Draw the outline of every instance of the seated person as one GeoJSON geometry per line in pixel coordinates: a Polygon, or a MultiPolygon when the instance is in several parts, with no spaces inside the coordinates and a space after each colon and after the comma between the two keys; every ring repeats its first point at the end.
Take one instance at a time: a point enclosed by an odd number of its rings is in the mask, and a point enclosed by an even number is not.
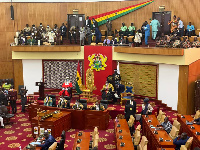
{"type": "Polygon", "coordinates": [[[53,30],[52,29],[50,33],[49,31],[47,35],[48,39],[48,42],[54,44],[54,40],[56,36],[53,30]]]}
{"type": "Polygon", "coordinates": [[[122,37],[119,39],[119,44],[126,44],[126,39],[125,41],[124,36],[120,36],[122,37]]]}
{"type": "Polygon", "coordinates": [[[127,25],[126,27],[124,21],[122,24],[122,28],[121,26],[119,33],[121,37],[122,33],[124,37],[125,36],[127,35],[126,31],[127,33],[127,25]]]}
{"type": "Polygon", "coordinates": [[[71,107],[67,105],[71,105],[67,103],[69,102],[62,96],[61,95],[59,102],[58,100],[58,104],[57,107],[62,108],[68,108],[71,107]]]}
{"type": "Polygon", "coordinates": [[[194,25],[191,24],[191,22],[189,22],[189,25],[187,25],[186,35],[189,37],[192,37],[190,36],[195,35],[195,30],[194,25]]]}
{"type": "Polygon", "coordinates": [[[151,115],[153,110],[153,108],[149,103],[149,98],[145,98],[144,100],[144,104],[142,104],[142,110],[141,114],[144,115],[151,115]]]}
{"type": "Polygon", "coordinates": [[[110,41],[107,36],[106,37],[103,43],[105,45],[110,45],[110,41]]]}
{"type": "Polygon", "coordinates": [[[83,110],[83,105],[77,101],[76,101],[74,105],[72,107],[73,109],[78,110],[83,110]]]}
{"type": "Polygon", "coordinates": [[[200,125],[200,118],[196,119],[192,121],[194,124],[200,125]]]}
{"type": "Polygon", "coordinates": [[[112,84],[108,83],[108,81],[106,81],[106,82],[101,91],[102,91],[102,99],[105,100],[111,100],[112,96],[112,92],[114,91],[114,88],[112,84]]]}
{"type": "Polygon", "coordinates": [[[131,36],[135,36],[135,27],[133,23],[131,23],[131,24],[128,28],[129,33],[131,36]]]}
{"type": "Polygon", "coordinates": [[[184,49],[189,48],[191,47],[191,44],[188,39],[184,37],[183,40],[184,41],[180,44],[182,44],[182,48],[186,48],[184,49]]]}
{"type": "Polygon", "coordinates": [[[173,140],[173,144],[177,146],[176,147],[175,150],[180,150],[181,145],[185,145],[185,144],[189,138],[187,135],[187,133],[182,133],[181,135],[177,135],[179,136],[177,137],[173,140]]]}
{"type": "Polygon", "coordinates": [[[37,147],[42,147],[42,150],[48,150],[49,147],[55,142],[56,142],[55,138],[51,135],[49,135],[49,134],[46,130],[44,133],[45,143],[43,144],[37,145],[37,147]]]}
{"type": "Polygon", "coordinates": [[[169,134],[171,132],[172,126],[171,122],[169,121],[168,117],[165,117],[164,122],[163,122],[159,125],[157,126],[162,126],[165,131],[169,134]]]}
{"type": "Polygon", "coordinates": [[[53,102],[51,97],[47,96],[49,95],[47,93],[46,96],[44,100],[44,105],[47,106],[52,106],[53,102]]]}
{"type": "Polygon", "coordinates": [[[26,26],[24,29],[24,34],[26,35],[30,35],[31,34],[30,30],[31,32],[31,29],[27,23],[26,26]]]}
{"type": "Polygon", "coordinates": [[[194,41],[192,43],[192,47],[200,47],[200,43],[197,38],[198,37],[194,37],[194,41]]]}
{"type": "Polygon", "coordinates": [[[97,102],[89,109],[95,110],[99,110],[97,111],[102,110],[102,111],[105,110],[104,106],[100,104],[97,102]]]}

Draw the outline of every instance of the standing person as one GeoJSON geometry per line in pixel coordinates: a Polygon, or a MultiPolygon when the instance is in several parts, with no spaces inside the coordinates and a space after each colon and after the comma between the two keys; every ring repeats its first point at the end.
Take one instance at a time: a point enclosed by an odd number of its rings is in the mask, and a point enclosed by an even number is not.
{"type": "Polygon", "coordinates": [[[96,43],[97,45],[100,41],[101,43],[101,33],[98,28],[95,28],[96,41],[96,43]]]}
{"type": "Polygon", "coordinates": [[[89,27],[91,30],[91,19],[90,21],[89,16],[87,16],[85,22],[85,26],[89,27]]]}
{"type": "Polygon", "coordinates": [[[13,84],[8,92],[9,99],[11,104],[12,110],[12,112],[13,114],[17,112],[16,102],[17,98],[17,91],[14,89],[13,84]]]}
{"type": "Polygon", "coordinates": [[[128,27],[129,33],[131,36],[135,36],[135,28],[134,23],[130,23],[132,24],[128,27]]]}
{"type": "Polygon", "coordinates": [[[108,17],[106,24],[107,30],[107,36],[111,36],[112,32],[112,24],[110,20],[109,19],[108,17]]]}
{"type": "Polygon", "coordinates": [[[144,104],[142,104],[142,110],[141,114],[144,115],[151,115],[153,110],[152,106],[149,104],[149,98],[145,98],[144,100],[144,104]]]}
{"type": "Polygon", "coordinates": [[[145,32],[145,45],[148,45],[148,39],[150,35],[150,26],[147,21],[145,21],[145,25],[147,26],[143,27],[145,32]]]}
{"type": "Polygon", "coordinates": [[[27,95],[26,97],[27,90],[25,88],[21,88],[19,92],[19,93],[21,97],[21,102],[22,108],[21,112],[25,112],[25,106],[27,102],[27,95]]]}
{"type": "Polygon", "coordinates": [[[70,43],[71,45],[72,43],[72,38],[74,38],[75,44],[77,44],[76,37],[76,30],[75,26],[72,26],[70,29],[69,33],[70,43]]]}
{"type": "Polygon", "coordinates": [[[91,27],[90,29],[89,25],[85,27],[87,39],[88,39],[88,45],[90,45],[92,40],[92,36],[91,27]]]}
{"type": "Polygon", "coordinates": [[[180,17],[177,18],[178,24],[178,30],[179,30],[178,34],[181,38],[183,36],[184,30],[184,26],[183,22],[180,18],[180,17]]]}
{"type": "Polygon", "coordinates": [[[60,28],[62,38],[65,38],[66,36],[67,28],[64,24],[63,22],[62,25],[60,28]]]}
{"type": "Polygon", "coordinates": [[[135,33],[134,44],[135,47],[140,47],[142,41],[141,37],[142,39],[142,34],[139,29],[138,31],[137,29],[136,35],[135,33]]]}
{"type": "Polygon", "coordinates": [[[79,29],[80,35],[80,45],[84,45],[85,35],[85,27],[80,27],[80,31],[79,29]]]}
{"type": "Polygon", "coordinates": [[[93,26],[93,30],[96,30],[94,29],[98,28],[98,22],[93,18],[92,17],[93,26]]]}
{"type": "Polygon", "coordinates": [[[130,115],[131,115],[135,116],[136,112],[136,103],[133,99],[132,103],[125,105],[125,116],[127,123],[129,121],[130,115]]]}
{"type": "Polygon", "coordinates": [[[8,103],[5,95],[1,87],[0,88],[0,105],[3,105],[8,106],[8,103]]]}
{"type": "Polygon", "coordinates": [[[150,24],[152,27],[152,39],[155,40],[157,35],[158,29],[159,26],[160,28],[160,24],[158,20],[157,21],[155,17],[154,20],[152,20],[150,24]]]}

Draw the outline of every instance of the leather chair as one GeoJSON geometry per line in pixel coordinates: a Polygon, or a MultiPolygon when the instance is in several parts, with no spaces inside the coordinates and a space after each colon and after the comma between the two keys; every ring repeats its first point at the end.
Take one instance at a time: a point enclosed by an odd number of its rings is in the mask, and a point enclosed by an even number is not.
{"type": "Polygon", "coordinates": [[[87,110],[87,100],[83,99],[80,99],[79,102],[83,105],[83,109],[86,110],[87,110]]]}
{"type": "Polygon", "coordinates": [[[57,142],[55,142],[47,149],[50,150],[56,150],[57,144],[57,142]]]}
{"type": "Polygon", "coordinates": [[[139,130],[136,130],[134,136],[134,141],[133,139],[134,147],[135,147],[139,145],[141,137],[141,134],[139,130]]]}
{"type": "Polygon", "coordinates": [[[138,150],[147,150],[147,146],[148,142],[147,138],[144,136],[142,136],[142,139],[138,147],[138,150]]]}
{"type": "Polygon", "coordinates": [[[166,117],[167,116],[163,114],[161,117],[160,123],[164,122],[164,120],[166,117]]]}
{"type": "Polygon", "coordinates": [[[172,126],[172,128],[169,134],[169,135],[172,139],[173,140],[178,136],[179,130],[174,126],[172,126]]]}
{"type": "Polygon", "coordinates": [[[163,110],[159,110],[159,113],[157,117],[157,118],[160,123],[162,115],[166,114],[163,112],[161,111],[163,110]]]}
{"type": "Polygon", "coordinates": [[[57,143],[57,145],[56,150],[64,150],[65,138],[66,138],[65,131],[63,130],[61,135],[61,139],[59,143],[57,143]]]}
{"type": "Polygon", "coordinates": [[[179,130],[180,130],[181,124],[176,120],[174,120],[173,125],[174,126],[179,130]]]}
{"type": "Polygon", "coordinates": [[[106,110],[108,106],[108,100],[100,100],[100,105],[103,105],[106,110]]]}
{"type": "Polygon", "coordinates": [[[141,125],[139,124],[136,128],[137,131],[140,131],[141,129],[141,125]]]}
{"type": "Polygon", "coordinates": [[[14,114],[9,114],[6,106],[5,105],[1,105],[3,106],[0,106],[0,116],[4,118],[3,119],[7,120],[6,121],[6,124],[9,124],[10,122],[10,118],[14,117],[14,114]]]}
{"type": "Polygon", "coordinates": [[[135,119],[132,114],[129,119],[128,124],[131,135],[133,135],[134,129],[134,123],[135,119]]]}
{"type": "Polygon", "coordinates": [[[52,107],[56,107],[56,96],[54,95],[50,95],[48,96],[52,98],[52,107]]]}
{"type": "Polygon", "coordinates": [[[194,117],[194,119],[196,119],[200,118],[200,110],[196,111],[196,113],[194,117]]]}
{"type": "Polygon", "coordinates": [[[191,150],[191,146],[193,141],[193,137],[190,137],[187,141],[185,145],[183,146],[186,147],[187,150],[191,150]]]}

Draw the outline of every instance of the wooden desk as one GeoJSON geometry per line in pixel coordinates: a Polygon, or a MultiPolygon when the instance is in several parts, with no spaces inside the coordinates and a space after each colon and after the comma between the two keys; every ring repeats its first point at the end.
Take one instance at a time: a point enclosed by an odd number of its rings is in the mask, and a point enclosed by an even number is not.
{"type": "Polygon", "coordinates": [[[54,110],[59,110],[63,112],[71,112],[71,127],[74,129],[78,129],[82,130],[87,129],[93,129],[97,126],[99,129],[100,130],[105,130],[108,128],[109,120],[109,113],[107,110],[103,111],[89,110],[78,110],[62,108],[52,107],[41,105],[36,104],[38,103],[34,103],[30,105],[29,106],[29,119],[31,122],[31,118],[37,116],[37,109],[39,108],[42,110],[51,110],[56,111],[54,110]]]}
{"type": "Polygon", "coordinates": [[[117,147],[117,150],[134,150],[134,147],[130,133],[130,132],[127,121],[125,120],[127,119],[119,119],[119,122],[115,122],[115,133],[117,144],[116,143],[117,147]],[[123,147],[120,146],[121,141],[122,142],[125,143],[125,146],[123,147]],[[120,136],[124,137],[121,139],[119,139],[119,135],[120,136]],[[119,131],[121,128],[122,132],[120,134],[119,131]],[[117,124],[120,124],[120,127],[117,127],[117,124]]]}
{"type": "Polygon", "coordinates": [[[153,125],[155,127],[160,124],[155,115],[148,115],[148,117],[145,117],[145,115],[142,115],[142,122],[143,120],[142,129],[143,135],[147,137],[148,141],[148,150],[156,150],[158,148],[175,148],[175,144],[174,146],[173,141],[171,138],[167,133],[165,130],[157,130],[158,134],[154,134],[155,129],[150,127],[150,125],[153,125]],[[161,142],[160,143],[159,138],[163,138],[163,142],[161,142]],[[150,120],[153,122],[148,122],[148,120],[150,120]],[[166,140],[170,140],[171,141],[166,141],[166,140]]]}
{"type": "Polygon", "coordinates": [[[159,148],[156,150],[174,150],[174,148],[159,148]]]}
{"type": "Polygon", "coordinates": [[[79,147],[80,147],[81,150],[89,150],[90,136],[90,132],[82,132],[82,136],[78,136],[78,132],[77,131],[76,136],[74,141],[73,150],[76,150],[77,145],[79,147]],[[79,143],[77,143],[78,138],[79,139],[81,139],[81,142],[79,143]]]}
{"type": "Polygon", "coordinates": [[[185,132],[189,135],[187,136],[193,137],[193,141],[191,147],[191,149],[194,149],[196,147],[200,147],[200,135],[196,135],[196,132],[200,132],[200,125],[195,124],[191,125],[187,125],[186,122],[186,120],[190,122],[195,119],[192,119],[194,118],[189,115],[184,115],[185,118],[183,118],[179,115],[178,114],[177,119],[180,123],[181,124],[180,133],[185,132]],[[195,128],[196,129],[191,129],[191,126],[194,126],[195,128]]]}
{"type": "MultiPolygon", "coordinates": [[[[71,129],[71,113],[69,112],[62,112],[62,114],[58,117],[60,118],[55,118],[51,117],[39,122],[40,124],[40,128],[44,128],[45,130],[50,129],[51,129],[51,133],[54,138],[59,137],[64,129],[66,132],[67,130],[71,129]]],[[[38,120],[39,118],[40,121],[41,117],[38,118],[37,115],[36,117],[32,118],[31,122],[32,132],[33,137],[37,137],[36,136],[34,133],[34,127],[37,127],[38,125],[38,120]]],[[[53,112],[52,110],[51,112],[53,112]]]]}

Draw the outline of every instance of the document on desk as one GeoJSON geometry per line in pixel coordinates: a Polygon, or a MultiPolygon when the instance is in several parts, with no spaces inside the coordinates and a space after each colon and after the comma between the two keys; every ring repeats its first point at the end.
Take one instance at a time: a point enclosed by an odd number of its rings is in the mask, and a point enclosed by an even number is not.
{"type": "Polygon", "coordinates": [[[34,145],[40,145],[42,143],[40,142],[32,142],[29,144],[34,145]]]}

